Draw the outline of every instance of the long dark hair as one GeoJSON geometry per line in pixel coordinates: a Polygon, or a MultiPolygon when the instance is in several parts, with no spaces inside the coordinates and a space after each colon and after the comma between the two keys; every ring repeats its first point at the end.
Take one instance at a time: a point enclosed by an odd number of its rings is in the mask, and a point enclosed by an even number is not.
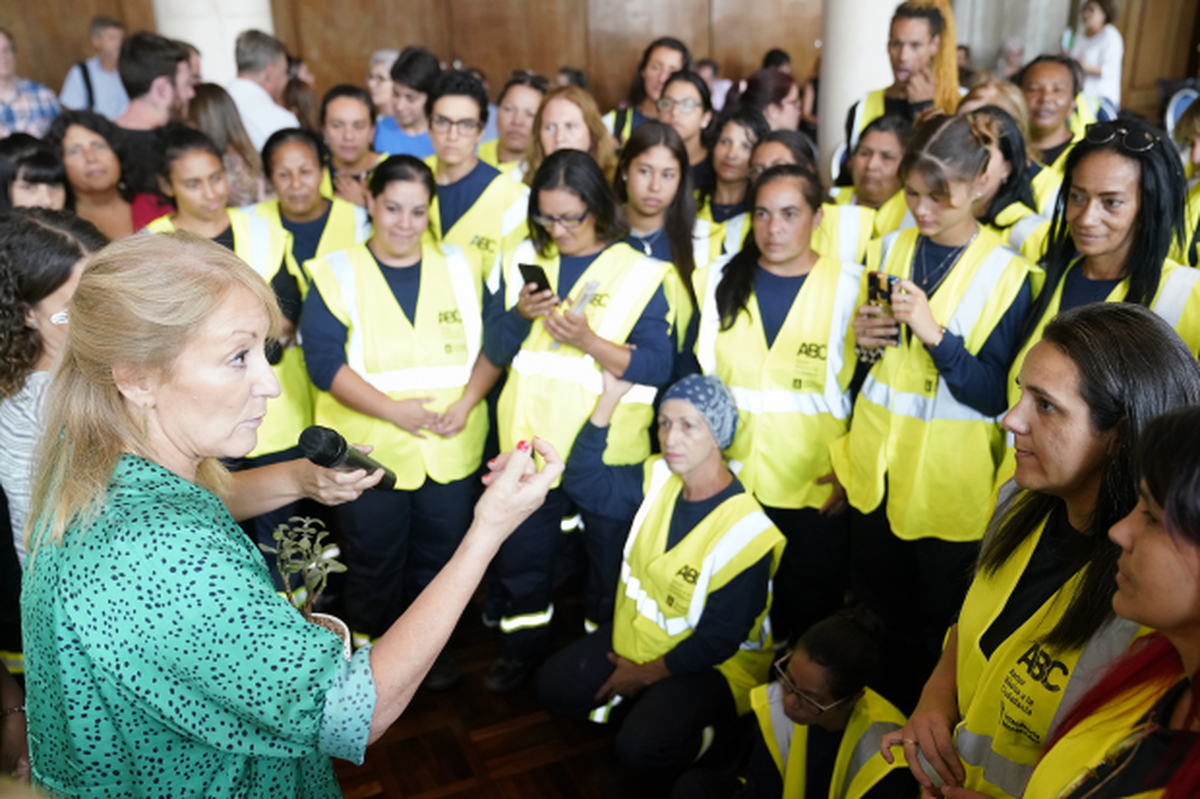
{"type": "Polygon", "coordinates": [[[420,159],[410,155],[397,155],[389,157],[376,166],[371,175],[367,187],[372,197],[379,197],[391,182],[413,182],[421,184],[427,191],[431,202],[436,197],[436,182],[431,168],[420,159]]]}
{"type": "Polygon", "coordinates": [[[647,120],[635,129],[623,148],[613,182],[613,188],[619,201],[623,204],[629,202],[626,183],[628,170],[633,159],[652,148],[661,145],[667,148],[679,166],[680,180],[676,193],[664,214],[664,229],[671,245],[672,262],[689,293],[693,292],[691,278],[694,267],[694,255],[692,234],[695,218],[695,203],[692,190],[687,151],[682,139],[672,127],[656,120],[647,120]]]}
{"type": "MultiPolygon", "coordinates": [[[[1097,502],[1086,529],[1088,548],[1081,557],[1084,579],[1057,625],[1042,637],[1047,646],[1065,649],[1080,649],[1103,624],[1113,617],[1111,598],[1115,590],[1116,563],[1121,550],[1106,537],[1107,531],[1135,507],[1138,495],[1135,455],[1148,424],[1156,417],[1176,408],[1200,402],[1200,369],[1189,350],[1169,324],[1147,309],[1130,303],[1096,303],[1066,311],[1046,325],[1043,340],[1071,359],[1079,371],[1079,391],[1089,410],[1090,428],[1097,433],[1114,432],[1114,443],[1102,472],[1097,502]]],[[[994,574],[1051,514],[1066,513],[1063,499],[1035,491],[1023,491],[980,554],[979,567],[984,574],[994,574]]]]}
{"type": "Polygon", "coordinates": [[[8,398],[19,393],[42,352],[42,339],[38,331],[26,325],[26,313],[64,284],[70,277],[76,263],[109,243],[92,223],[67,212],[38,208],[21,208],[0,216],[0,396],[8,398]]]}
{"type": "Polygon", "coordinates": [[[727,105],[719,117],[709,126],[710,141],[706,143],[708,151],[706,178],[704,185],[698,187],[701,196],[702,204],[707,204],[716,188],[716,172],[713,162],[715,145],[727,125],[731,123],[739,125],[748,133],[754,146],[761,141],[772,131],[762,113],[751,107],[727,105]]]}
{"type": "Polygon", "coordinates": [[[997,192],[986,214],[980,221],[986,224],[991,224],[999,212],[1016,202],[1036,211],[1037,206],[1033,193],[1029,168],[1027,164],[1024,137],[1016,120],[1006,111],[998,106],[987,105],[965,115],[982,126],[989,126],[997,146],[1012,170],[997,192]]]}
{"type": "Polygon", "coordinates": [[[727,98],[727,103],[735,103],[752,107],[765,114],[766,107],[772,104],[781,104],[796,82],[792,75],[776,68],[764,67],[750,75],[743,90],[738,92],[736,88],[731,92],[732,97],[727,98]]]}
{"type": "Polygon", "coordinates": [[[1115,121],[1089,125],[1087,136],[1073,147],[1067,157],[1063,182],[1056,200],[1044,265],[1046,276],[1045,286],[1026,318],[1023,336],[1026,340],[1035,331],[1037,323],[1045,314],[1060,282],[1077,254],[1066,217],[1066,207],[1072,190],[1074,173],[1085,158],[1100,152],[1112,152],[1139,165],[1139,186],[1140,205],[1134,232],[1134,240],[1121,273],[1129,278],[1129,289],[1124,301],[1148,307],[1158,292],[1164,262],[1173,243],[1185,241],[1184,205],[1187,189],[1180,160],[1163,132],[1136,118],[1122,118],[1115,121]],[[1130,148],[1127,143],[1152,142],[1147,150],[1138,152],[1130,148]],[[1098,143],[1092,139],[1110,132],[1115,133],[1109,141],[1098,143]]]}
{"type": "MultiPolygon", "coordinates": [[[[754,285],[754,272],[758,264],[761,253],[754,234],[746,238],[743,248],[729,260],[721,273],[716,291],[716,303],[721,322],[720,330],[729,330],[736,322],[738,314],[746,310],[754,285]]],[[[799,178],[802,182],[802,196],[814,214],[822,205],[821,183],[815,172],[802,166],[789,164],[779,164],[768,169],[748,190],[747,199],[748,213],[753,214],[758,193],[767,185],[776,180],[786,178],[799,178]]],[[[711,275],[708,279],[717,279],[717,275],[711,275]]]]}
{"type": "MultiPolygon", "coordinates": [[[[571,192],[582,200],[595,220],[596,238],[607,243],[622,240],[629,234],[629,227],[622,208],[599,166],[590,155],[576,150],[562,149],[548,156],[539,167],[532,180],[529,200],[528,213],[530,219],[539,215],[538,199],[541,191],[561,189],[571,192]]],[[[547,256],[549,246],[552,242],[549,233],[534,222],[530,227],[530,237],[540,255],[547,256]]]]}
{"type": "Polygon", "coordinates": [[[654,50],[661,48],[671,49],[683,55],[683,63],[680,70],[689,71],[693,70],[693,61],[688,47],[679,39],[672,37],[660,37],[649,44],[645,49],[639,62],[631,88],[630,101],[631,106],[636,107],[647,98],[645,83],[642,74],[654,50]]]}

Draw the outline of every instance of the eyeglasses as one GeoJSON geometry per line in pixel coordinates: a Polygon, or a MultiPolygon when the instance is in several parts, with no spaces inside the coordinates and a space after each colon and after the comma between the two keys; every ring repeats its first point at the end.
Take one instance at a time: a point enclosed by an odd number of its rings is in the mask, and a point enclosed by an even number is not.
{"type": "Polygon", "coordinates": [[[573,230],[578,228],[582,224],[589,214],[589,210],[585,210],[581,215],[577,217],[565,216],[553,217],[538,215],[534,215],[530,218],[537,224],[548,231],[556,224],[561,224],[566,230],[573,230]]]}
{"type": "Polygon", "coordinates": [[[1094,767],[1088,766],[1082,769],[1055,795],[1055,799],[1085,799],[1091,796],[1122,771],[1127,764],[1132,761],[1139,746],[1147,737],[1160,729],[1160,724],[1148,722],[1134,728],[1128,736],[1116,743],[1094,767]],[[1086,793],[1076,796],[1076,792],[1094,782],[1086,793]]]}
{"type": "Polygon", "coordinates": [[[850,697],[845,697],[828,705],[822,705],[806,694],[797,689],[788,674],[786,668],[791,656],[786,654],[774,663],[774,669],[779,680],[785,689],[785,700],[788,695],[797,697],[805,708],[814,715],[822,714],[845,702],[850,697]]]}
{"type": "Polygon", "coordinates": [[[676,107],[684,114],[689,114],[698,108],[702,106],[702,102],[691,98],[686,98],[682,100],[677,100],[667,97],[662,97],[656,103],[656,108],[661,112],[666,112],[671,110],[676,107]]]}
{"type": "Polygon", "coordinates": [[[483,129],[484,124],[477,119],[466,119],[452,120],[439,114],[434,114],[430,119],[430,123],[432,128],[440,133],[444,133],[449,132],[451,128],[456,128],[459,134],[466,136],[471,135],[483,129]]]}
{"type": "Polygon", "coordinates": [[[1158,141],[1159,137],[1145,130],[1131,129],[1114,122],[1098,122],[1088,126],[1085,133],[1085,139],[1089,142],[1095,144],[1107,144],[1120,137],[1118,144],[1129,152],[1142,153],[1151,150],[1158,141]]]}

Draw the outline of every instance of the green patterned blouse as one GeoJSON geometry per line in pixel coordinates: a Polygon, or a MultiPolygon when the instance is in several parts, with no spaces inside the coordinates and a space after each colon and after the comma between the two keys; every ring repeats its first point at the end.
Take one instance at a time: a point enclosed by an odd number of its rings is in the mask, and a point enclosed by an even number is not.
{"type": "Polygon", "coordinates": [[[125,454],[115,469],[105,506],[96,522],[83,532],[69,531],[62,546],[41,546],[25,574],[22,603],[25,644],[29,738],[35,785],[53,796],[110,797],[340,797],[330,755],[362,763],[376,696],[366,648],[346,662],[337,636],[308,623],[274,591],[262,557],[216,496],[151,462],[125,454]]]}

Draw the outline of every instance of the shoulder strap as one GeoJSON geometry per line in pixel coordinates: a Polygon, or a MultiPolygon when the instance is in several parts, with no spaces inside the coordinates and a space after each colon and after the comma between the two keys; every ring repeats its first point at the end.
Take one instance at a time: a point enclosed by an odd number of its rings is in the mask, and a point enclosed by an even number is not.
{"type": "Polygon", "coordinates": [[[80,70],[85,89],[87,101],[86,110],[93,111],[95,106],[95,100],[94,91],[86,60],[77,63],[77,66],[80,70]]]}

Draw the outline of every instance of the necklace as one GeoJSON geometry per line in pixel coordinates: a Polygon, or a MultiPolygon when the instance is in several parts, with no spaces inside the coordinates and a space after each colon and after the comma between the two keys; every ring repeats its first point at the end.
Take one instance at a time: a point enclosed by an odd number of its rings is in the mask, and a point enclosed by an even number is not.
{"type": "Polygon", "coordinates": [[[646,255],[652,255],[652,245],[664,232],[665,228],[659,228],[658,230],[644,237],[641,236],[636,233],[631,234],[640,244],[643,250],[646,255]]]}
{"type": "Polygon", "coordinates": [[[940,274],[933,286],[929,286],[931,278],[927,262],[927,253],[926,249],[927,237],[921,236],[918,245],[921,267],[921,276],[918,282],[927,297],[932,295],[947,277],[960,258],[976,239],[979,233],[980,228],[977,224],[974,234],[967,242],[951,250],[933,270],[933,274],[940,274]]]}

